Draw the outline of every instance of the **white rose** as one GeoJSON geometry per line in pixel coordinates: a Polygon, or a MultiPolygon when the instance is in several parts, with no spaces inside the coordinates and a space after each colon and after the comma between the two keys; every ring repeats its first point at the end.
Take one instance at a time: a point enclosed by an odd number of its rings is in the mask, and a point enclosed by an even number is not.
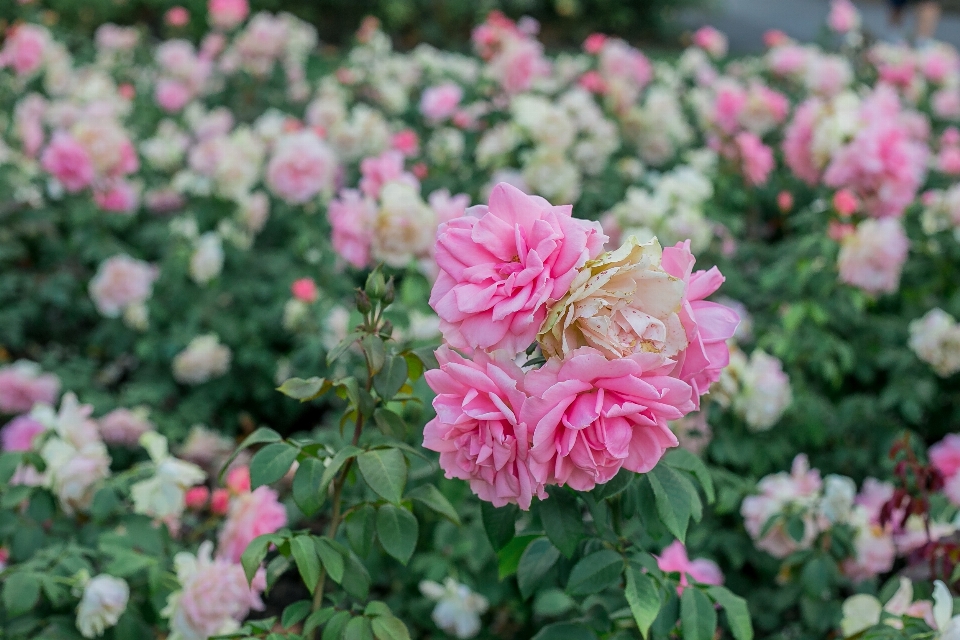
{"type": "Polygon", "coordinates": [[[86,639],[102,636],[106,629],[115,625],[126,609],[129,597],[129,586],[124,580],[105,574],[100,574],[92,579],[85,585],[82,597],[77,609],[76,627],[86,639]]]}

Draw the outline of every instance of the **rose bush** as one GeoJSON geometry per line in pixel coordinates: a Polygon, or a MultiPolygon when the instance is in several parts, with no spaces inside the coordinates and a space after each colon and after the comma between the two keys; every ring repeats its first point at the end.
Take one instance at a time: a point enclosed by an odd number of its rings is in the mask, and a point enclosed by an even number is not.
{"type": "Polygon", "coordinates": [[[960,147],[960,54],[943,44],[918,49],[864,41],[855,6],[836,0],[829,18],[836,49],[799,43],[773,31],[763,56],[730,59],[722,32],[703,28],[677,57],[652,59],[622,39],[593,33],[578,52],[546,53],[535,21],[491,13],[471,34],[475,56],[422,46],[401,54],[371,17],[347,51],[321,49],[314,28],[289,14],[249,11],[246,1],[210,1],[207,13],[169,14],[170,27],[207,18],[202,38],[153,41],[144,29],[103,24],[91,49],[69,48],[63,35],[35,21],[12,24],[0,45],[0,487],[0,629],[12,638],[142,637],[501,638],[948,638],[956,626],[950,594],[960,577],[957,373],[960,369],[958,154],[960,147]]]}

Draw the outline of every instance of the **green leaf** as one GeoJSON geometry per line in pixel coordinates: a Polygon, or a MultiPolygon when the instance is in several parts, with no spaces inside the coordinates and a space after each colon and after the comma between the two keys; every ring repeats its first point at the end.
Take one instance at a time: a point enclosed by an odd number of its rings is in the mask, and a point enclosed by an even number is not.
{"type": "Polygon", "coordinates": [[[681,626],[684,640],[712,640],[717,626],[717,615],[712,602],[701,590],[689,586],[683,592],[680,605],[681,613],[681,626]]]}
{"type": "Polygon", "coordinates": [[[147,568],[156,563],[156,561],[153,557],[139,553],[133,550],[120,547],[113,547],[108,551],[111,556],[111,561],[105,566],[105,572],[114,576],[124,578],[131,576],[147,568]]]}
{"type": "Polygon", "coordinates": [[[349,621],[345,628],[343,636],[343,640],[373,640],[373,635],[370,620],[365,617],[355,617],[349,621]]]}
{"type": "Polygon", "coordinates": [[[626,569],[626,586],[625,595],[632,614],[644,639],[648,637],[650,627],[659,614],[661,603],[661,598],[659,590],[655,582],[652,578],[628,565],[626,569]]]}
{"type": "Polygon", "coordinates": [[[387,501],[398,504],[402,496],[407,476],[407,467],[405,459],[402,453],[395,449],[377,449],[360,454],[357,459],[361,473],[371,489],[387,501]]]}
{"type": "Polygon", "coordinates": [[[299,378],[291,378],[282,383],[276,390],[289,397],[303,402],[307,402],[320,397],[332,388],[332,383],[324,378],[316,377],[312,377],[306,380],[299,378]]]}
{"type": "Polygon", "coordinates": [[[317,553],[316,547],[310,535],[300,535],[290,540],[290,549],[302,579],[312,595],[319,579],[321,565],[317,553]]]}
{"type": "Polygon", "coordinates": [[[610,499],[618,495],[628,488],[637,476],[635,472],[630,471],[626,469],[621,469],[610,481],[604,484],[596,486],[591,492],[597,499],[610,499]]]}
{"type": "Polygon", "coordinates": [[[0,499],[0,507],[5,508],[10,508],[19,507],[22,503],[28,499],[33,491],[34,487],[27,485],[15,485],[4,487],[2,495],[0,499]]]}
{"type": "Polygon", "coordinates": [[[321,638],[324,640],[338,640],[342,637],[346,626],[351,619],[351,615],[349,611],[340,611],[330,618],[324,628],[321,638]]]}
{"type": "Polygon", "coordinates": [[[373,386],[379,396],[385,401],[391,400],[403,386],[407,380],[408,370],[406,360],[400,356],[391,356],[386,362],[381,370],[373,377],[373,386]]]}
{"type": "Polygon", "coordinates": [[[786,521],[785,527],[788,534],[791,538],[797,542],[801,542],[805,535],[805,525],[803,519],[798,515],[791,515],[786,521]]]}
{"type": "Polygon", "coordinates": [[[365,504],[345,517],[345,527],[348,540],[354,551],[361,557],[368,557],[374,539],[376,512],[375,508],[369,504],[365,504]]]}
{"type": "Polygon", "coordinates": [[[356,330],[353,330],[345,336],[345,338],[332,350],[327,355],[327,365],[330,366],[349,348],[364,334],[356,330]]]}
{"type": "Polygon", "coordinates": [[[541,537],[532,541],[526,548],[520,558],[517,570],[517,579],[520,592],[524,599],[529,598],[536,589],[544,575],[555,565],[560,556],[560,552],[547,537],[541,537]]]}
{"type": "Polygon", "coordinates": [[[656,506],[659,517],[669,532],[682,542],[684,541],[688,523],[693,514],[693,501],[696,501],[699,509],[699,497],[691,482],[666,465],[658,465],[646,475],[654,492],[656,506]]]}
{"type": "Polygon", "coordinates": [[[404,565],[408,562],[416,547],[419,529],[417,519],[408,511],[392,504],[384,504],[378,508],[376,521],[378,538],[385,551],[404,565]]]}
{"type": "Polygon", "coordinates": [[[595,632],[588,627],[578,623],[570,622],[559,622],[544,627],[530,640],[598,640],[595,632]]]}
{"type": "Polygon", "coordinates": [[[403,356],[407,363],[408,371],[408,376],[410,380],[415,381],[419,379],[423,375],[424,369],[423,362],[413,352],[405,352],[403,356]]]}
{"type": "Polygon", "coordinates": [[[364,615],[370,617],[387,616],[391,616],[393,615],[388,605],[381,601],[375,601],[368,602],[364,610],[364,615]]]}
{"type": "Polygon", "coordinates": [[[250,464],[250,472],[251,488],[255,489],[260,486],[270,484],[282,478],[289,470],[299,453],[299,448],[285,442],[278,442],[266,446],[254,455],[250,464]]]}
{"type": "Polygon", "coordinates": [[[318,490],[319,493],[325,496],[329,486],[346,461],[358,455],[362,450],[352,445],[348,445],[337,451],[326,468],[322,476],[318,490]]]}
{"type": "Polygon", "coordinates": [[[29,573],[19,571],[10,575],[5,581],[3,587],[3,600],[8,617],[16,617],[32,609],[39,598],[41,583],[39,576],[29,573]]]}
{"type": "Polygon", "coordinates": [[[295,474],[292,486],[293,498],[305,516],[311,516],[318,512],[326,496],[320,492],[321,480],[326,469],[320,459],[309,457],[302,460],[295,474]]]}
{"type": "Polygon", "coordinates": [[[324,624],[333,617],[335,611],[333,607],[324,607],[310,614],[304,623],[302,631],[305,637],[309,637],[312,631],[318,627],[324,624]]]}
{"type": "Polygon", "coordinates": [[[410,640],[411,637],[404,623],[396,617],[384,615],[373,618],[371,622],[372,630],[377,640],[410,640]]]}
{"type": "Polygon", "coordinates": [[[515,535],[515,526],[516,518],[519,513],[519,507],[513,504],[509,504],[499,508],[495,507],[489,502],[481,501],[481,513],[484,529],[494,550],[499,552],[515,535]]]}
{"type": "Polygon", "coordinates": [[[551,487],[548,499],[538,503],[538,507],[540,518],[547,535],[553,543],[565,557],[572,558],[580,541],[584,535],[583,517],[576,497],[559,487],[551,487]]]}
{"type": "Polygon", "coordinates": [[[22,452],[14,451],[0,453],[0,485],[6,485],[12,477],[15,472],[17,467],[21,462],[23,456],[22,452]]]}
{"type": "Polygon", "coordinates": [[[357,600],[364,600],[368,597],[371,578],[365,566],[352,555],[348,552],[343,555],[345,563],[345,568],[343,578],[341,585],[346,592],[357,600]]]}
{"type": "Polygon", "coordinates": [[[248,582],[251,582],[255,574],[266,556],[270,544],[277,544],[283,542],[283,537],[277,534],[263,534],[253,539],[248,545],[241,556],[241,565],[243,566],[248,582]]]}
{"type": "Polygon", "coordinates": [[[397,413],[385,408],[381,407],[374,410],[374,420],[380,430],[389,437],[398,438],[402,437],[406,431],[406,425],[401,417],[397,413]]]}
{"type": "Polygon", "coordinates": [[[367,358],[369,363],[371,374],[375,375],[382,370],[386,361],[386,351],[384,341],[378,336],[368,334],[363,336],[360,342],[361,347],[367,358]]]}
{"type": "Polygon", "coordinates": [[[428,508],[459,526],[461,521],[455,509],[447,499],[434,485],[426,484],[416,488],[408,493],[408,497],[423,504],[428,508]]]}
{"type": "Polygon", "coordinates": [[[315,537],[314,540],[316,551],[328,575],[335,583],[339,584],[342,582],[344,573],[344,562],[343,557],[327,538],[319,537],[315,537]]]}
{"type": "Polygon", "coordinates": [[[538,591],[534,599],[533,608],[534,614],[541,617],[555,617],[563,614],[575,607],[576,603],[570,596],[561,590],[556,588],[550,588],[538,591]]]}
{"type": "Polygon", "coordinates": [[[301,600],[287,606],[283,611],[281,618],[281,624],[284,629],[289,629],[294,625],[305,619],[310,613],[312,604],[309,600],[301,600]]]}
{"type": "Polygon", "coordinates": [[[415,355],[423,364],[427,370],[440,367],[435,354],[435,349],[432,347],[422,347],[411,350],[411,353],[415,355]]]}
{"type": "Polygon", "coordinates": [[[596,593],[619,582],[624,563],[623,558],[617,553],[607,548],[593,553],[581,559],[573,568],[568,579],[567,588],[568,593],[575,596],[596,593]]]}
{"type": "Polygon", "coordinates": [[[709,470],[700,458],[686,450],[677,448],[668,452],[664,457],[664,461],[673,468],[688,472],[694,475],[703,488],[708,503],[712,505],[715,500],[715,490],[713,480],[709,470]]]}
{"type": "Polygon", "coordinates": [[[280,434],[273,430],[266,427],[260,427],[248,436],[231,455],[223,465],[218,475],[218,480],[222,481],[227,470],[240,452],[251,446],[258,444],[278,442],[282,440],[280,434]]]}
{"type": "Polygon", "coordinates": [[[540,536],[535,535],[516,536],[508,542],[501,550],[497,552],[498,560],[498,576],[500,580],[516,573],[518,568],[520,559],[528,544],[540,536]]]}
{"type": "Polygon", "coordinates": [[[723,586],[711,586],[706,590],[712,599],[723,608],[729,626],[735,640],[753,640],[754,633],[746,600],[736,595],[723,586]]]}

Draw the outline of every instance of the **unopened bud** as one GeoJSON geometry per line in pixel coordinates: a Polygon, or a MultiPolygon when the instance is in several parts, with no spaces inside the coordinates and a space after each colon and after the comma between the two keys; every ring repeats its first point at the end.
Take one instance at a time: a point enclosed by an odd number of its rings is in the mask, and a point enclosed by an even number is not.
{"type": "Polygon", "coordinates": [[[395,288],[394,279],[392,276],[386,284],[386,285],[382,299],[385,305],[392,304],[395,298],[395,288]]]}
{"type": "Polygon", "coordinates": [[[371,272],[366,281],[365,287],[365,291],[371,300],[377,300],[382,298],[385,292],[386,286],[385,280],[382,273],[379,268],[371,272]]]}
{"type": "Polygon", "coordinates": [[[372,309],[372,305],[369,297],[366,292],[358,289],[356,296],[356,306],[360,313],[365,314],[369,313],[372,309]]]}

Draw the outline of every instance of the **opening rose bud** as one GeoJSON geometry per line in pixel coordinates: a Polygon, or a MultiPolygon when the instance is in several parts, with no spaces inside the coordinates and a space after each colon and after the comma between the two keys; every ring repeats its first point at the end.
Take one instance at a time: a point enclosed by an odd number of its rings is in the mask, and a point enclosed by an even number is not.
{"type": "Polygon", "coordinates": [[[250,491],[251,486],[249,468],[245,466],[241,466],[230,470],[227,475],[226,482],[227,488],[232,492],[236,494],[245,493],[250,491]]]}
{"type": "Polygon", "coordinates": [[[230,499],[229,492],[225,489],[217,489],[212,492],[210,506],[211,512],[217,515],[223,515],[227,513],[230,499]]]}
{"type": "Polygon", "coordinates": [[[199,510],[205,506],[210,496],[210,492],[208,488],[203,486],[189,488],[185,494],[185,503],[188,508],[194,510],[199,510]]]}
{"type": "Polygon", "coordinates": [[[291,293],[295,298],[304,302],[311,303],[316,302],[319,296],[319,291],[316,284],[312,278],[301,278],[292,283],[291,288],[291,293]]]}
{"type": "Polygon", "coordinates": [[[189,23],[190,17],[189,11],[185,8],[181,6],[175,6],[168,10],[165,15],[165,21],[169,26],[178,27],[182,27],[189,23]]]}

